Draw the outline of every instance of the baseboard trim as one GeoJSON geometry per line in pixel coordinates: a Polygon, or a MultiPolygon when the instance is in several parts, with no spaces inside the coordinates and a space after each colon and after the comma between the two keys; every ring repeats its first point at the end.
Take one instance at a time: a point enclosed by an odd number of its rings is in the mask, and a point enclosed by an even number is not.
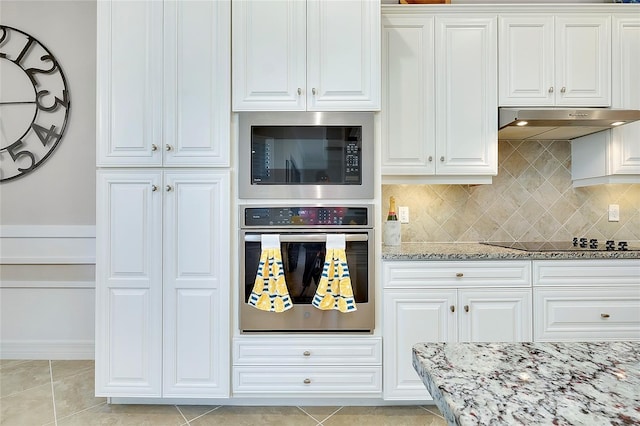
{"type": "Polygon", "coordinates": [[[0,341],[0,359],[51,360],[91,360],[95,359],[95,341],[51,341],[39,340],[37,341],[0,341]]]}

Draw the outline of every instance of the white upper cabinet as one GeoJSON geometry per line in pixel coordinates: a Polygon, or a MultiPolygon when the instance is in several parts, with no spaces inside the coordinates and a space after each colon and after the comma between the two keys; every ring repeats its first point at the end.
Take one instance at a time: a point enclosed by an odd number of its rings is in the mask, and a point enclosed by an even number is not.
{"type": "Polygon", "coordinates": [[[230,105],[230,51],[230,1],[177,2],[173,1],[102,1],[98,3],[97,65],[98,145],[97,166],[229,166],[230,105]]]}
{"type": "Polygon", "coordinates": [[[382,172],[384,182],[403,182],[416,177],[432,183],[489,183],[497,171],[497,15],[459,13],[438,15],[394,12],[383,16],[383,93],[382,124],[382,172]]]}
{"type": "Polygon", "coordinates": [[[287,111],[359,111],[380,110],[380,3],[376,0],[275,0],[271,1],[244,0],[232,2],[232,19],[233,111],[257,111],[264,110],[287,111]]]}
{"type": "Polygon", "coordinates": [[[611,106],[611,16],[604,14],[561,14],[557,15],[529,13],[525,14],[513,14],[500,15],[499,42],[500,46],[499,69],[500,76],[499,99],[500,106],[611,106]]]}
{"type": "MultiPolygon", "coordinates": [[[[572,140],[572,173],[573,185],[577,187],[611,183],[640,183],[640,123],[637,122],[572,140]]],[[[640,17],[614,13],[612,35],[612,71],[613,79],[612,108],[640,109],[640,53],[640,17]]]]}

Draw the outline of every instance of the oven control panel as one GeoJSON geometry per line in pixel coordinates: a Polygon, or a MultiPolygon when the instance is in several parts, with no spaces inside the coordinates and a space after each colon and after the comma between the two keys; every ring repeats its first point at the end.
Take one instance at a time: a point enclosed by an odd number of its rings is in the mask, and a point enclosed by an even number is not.
{"type": "Polygon", "coordinates": [[[310,207],[246,207],[244,211],[244,226],[249,227],[291,227],[300,226],[304,227],[325,226],[369,226],[368,211],[368,207],[323,207],[312,206],[310,207]]]}

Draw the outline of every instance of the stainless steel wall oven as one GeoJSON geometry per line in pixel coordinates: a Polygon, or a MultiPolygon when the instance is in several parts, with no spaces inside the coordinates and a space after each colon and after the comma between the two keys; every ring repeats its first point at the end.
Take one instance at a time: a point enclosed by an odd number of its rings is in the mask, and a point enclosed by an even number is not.
{"type": "Polygon", "coordinates": [[[373,154],[374,148],[373,113],[351,112],[259,112],[239,114],[239,196],[245,199],[284,198],[289,199],[372,199],[374,194],[373,179],[373,154]]]}
{"type": "Polygon", "coordinates": [[[374,262],[373,205],[343,206],[240,206],[240,265],[239,320],[241,332],[329,332],[344,331],[371,332],[374,328],[374,262]],[[344,313],[336,310],[320,310],[311,304],[320,280],[326,252],[325,242],[328,234],[344,234],[346,243],[346,257],[357,311],[344,313]],[[279,313],[259,310],[247,303],[255,283],[261,251],[261,238],[263,234],[278,234],[285,279],[293,308],[279,313]]]}

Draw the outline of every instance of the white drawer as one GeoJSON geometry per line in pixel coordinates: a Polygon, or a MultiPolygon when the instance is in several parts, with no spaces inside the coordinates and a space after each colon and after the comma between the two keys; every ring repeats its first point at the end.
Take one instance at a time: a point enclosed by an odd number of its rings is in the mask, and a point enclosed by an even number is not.
{"type": "Polygon", "coordinates": [[[376,337],[346,336],[335,338],[307,338],[271,336],[251,336],[235,338],[233,342],[233,351],[234,365],[339,365],[350,364],[354,365],[371,364],[382,364],[382,338],[376,337]]]}
{"type": "Polygon", "coordinates": [[[572,288],[534,288],[534,311],[537,315],[534,319],[534,341],[550,341],[569,340],[573,341],[596,340],[640,340],[640,289],[620,287],[582,289],[572,288]]]}
{"type": "Polygon", "coordinates": [[[459,288],[475,286],[498,287],[531,287],[531,261],[388,261],[383,263],[383,284],[384,288],[451,287],[459,288]]]}
{"type": "Polygon", "coordinates": [[[326,366],[306,367],[302,366],[294,367],[252,366],[234,366],[233,371],[233,394],[256,393],[267,397],[274,394],[291,393],[325,393],[332,395],[343,393],[382,393],[382,366],[326,366]]]}
{"type": "Polygon", "coordinates": [[[640,286],[640,259],[592,259],[588,260],[567,260],[533,261],[533,286],[599,286],[604,285],[608,286],[633,285],[640,286]]]}

